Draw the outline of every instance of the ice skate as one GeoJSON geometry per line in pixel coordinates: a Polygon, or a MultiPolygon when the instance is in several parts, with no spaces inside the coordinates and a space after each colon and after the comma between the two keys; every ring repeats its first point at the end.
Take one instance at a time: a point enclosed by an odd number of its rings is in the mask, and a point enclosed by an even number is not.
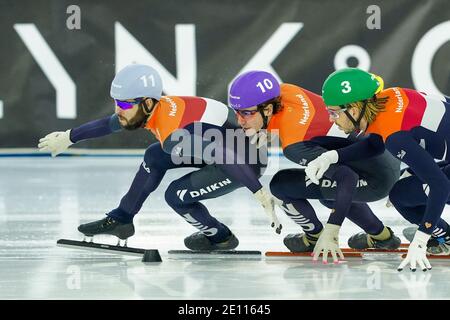
{"type": "Polygon", "coordinates": [[[125,247],[127,244],[127,239],[134,235],[135,231],[133,223],[124,224],[117,221],[110,217],[106,217],[106,218],[96,221],[80,225],[77,229],[86,236],[84,237],[90,237],[92,243],[92,238],[94,235],[105,234],[117,236],[119,239],[117,245],[120,245],[120,240],[125,240],[125,247]]]}
{"type": "Polygon", "coordinates": [[[184,239],[185,246],[191,250],[198,251],[203,251],[226,250],[233,250],[238,246],[239,242],[237,238],[232,234],[223,242],[216,243],[212,241],[205,235],[201,232],[197,232],[189,236],[184,239]]]}
{"type": "Polygon", "coordinates": [[[283,241],[285,245],[290,251],[295,253],[304,252],[312,252],[314,249],[317,238],[310,236],[305,233],[300,233],[298,234],[289,234],[285,237],[283,241]]]}
{"type": "Polygon", "coordinates": [[[401,241],[399,237],[398,238],[388,226],[387,228],[390,234],[389,238],[385,240],[377,240],[372,237],[368,234],[363,232],[358,233],[349,238],[348,243],[349,247],[353,249],[361,250],[368,249],[376,249],[395,250],[400,247],[401,241]]]}
{"type": "Polygon", "coordinates": [[[427,244],[427,254],[434,255],[450,255],[450,243],[443,238],[444,237],[437,238],[431,237],[427,244]]]}

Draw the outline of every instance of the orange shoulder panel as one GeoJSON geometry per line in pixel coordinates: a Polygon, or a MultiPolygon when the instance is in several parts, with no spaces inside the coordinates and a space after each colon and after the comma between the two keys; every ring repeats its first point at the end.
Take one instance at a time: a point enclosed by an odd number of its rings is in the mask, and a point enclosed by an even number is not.
{"type": "Polygon", "coordinates": [[[183,100],[179,97],[171,96],[163,96],[155,108],[154,112],[151,117],[146,124],[145,128],[151,131],[160,142],[162,144],[169,135],[173,132],[178,129],[185,111],[185,104],[183,100]]]}
{"type": "Polygon", "coordinates": [[[378,98],[388,97],[389,98],[387,102],[385,111],[381,112],[376,116],[375,121],[370,124],[367,129],[365,133],[375,133],[381,135],[384,141],[388,138],[387,137],[396,132],[401,130],[402,123],[405,112],[409,102],[405,92],[400,88],[395,87],[384,90],[377,94],[378,98]]]}
{"type": "Polygon", "coordinates": [[[281,98],[282,110],[273,116],[268,126],[268,130],[273,131],[277,130],[282,144],[283,149],[287,146],[294,143],[303,141],[310,125],[315,114],[315,109],[313,104],[306,93],[299,87],[290,84],[281,84],[281,98]]]}

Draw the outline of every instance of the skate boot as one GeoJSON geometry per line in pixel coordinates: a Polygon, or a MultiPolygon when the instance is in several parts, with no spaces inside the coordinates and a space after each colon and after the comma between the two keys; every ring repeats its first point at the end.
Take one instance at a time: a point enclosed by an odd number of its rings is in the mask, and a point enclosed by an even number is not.
{"type": "Polygon", "coordinates": [[[427,254],[436,255],[450,255],[450,242],[446,241],[444,237],[441,237],[437,238],[431,237],[428,242],[427,245],[427,254]]]}
{"type": "Polygon", "coordinates": [[[205,235],[201,232],[197,232],[189,236],[184,239],[185,246],[191,250],[198,251],[203,251],[226,250],[233,250],[238,246],[239,242],[235,235],[231,234],[226,240],[222,242],[216,243],[212,241],[205,235]]]}
{"type": "Polygon", "coordinates": [[[120,239],[125,240],[133,235],[134,235],[135,231],[133,223],[124,224],[117,221],[110,217],[106,217],[106,218],[96,221],[80,225],[77,229],[87,237],[93,237],[94,235],[105,234],[117,236],[120,239]]]}
{"type": "Polygon", "coordinates": [[[399,237],[397,237],[389,227],[386,227],[390,235],[388,239],[384,240],[378,240],[373,238],[373,236],[363,232],[356,234],[349,238],[348,243],[349,247],[353,249],[361,250],[373,248],[379,249],[394,250],[400,248],[401,241],[399,237]]]}
{"type": "Polygon", "coordinates": [[[290,251],[295,253],[308,252],[313,252],[316,243],[318,238],[318,234],[317,237],[304,233],[300,233],[298,234],[289,234],[285,237],[283,241],[285,245],[290,251]]]}

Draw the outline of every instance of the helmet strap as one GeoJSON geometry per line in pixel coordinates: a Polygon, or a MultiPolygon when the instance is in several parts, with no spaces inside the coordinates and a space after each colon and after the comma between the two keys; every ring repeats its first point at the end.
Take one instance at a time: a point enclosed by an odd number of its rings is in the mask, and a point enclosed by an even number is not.
{"type": "Polygon", "coordinates": [[[151,99],[153,104],[151,108],[148,107],[146,101],[151,98],[146,98],[139,103],[143,111],[146,115],[150,115],[150,114],[153,110],[154,109],[156,104],[155,100],[151,99]]]}
{"type": "Polygon", "coordinates": [[[258,106],[259,113],[261,114],[263,121],[263,125],[261,129],[267,129],[268,123],[268,115],[267,117],[264,113],[264,109],[268,106],[258,106]]]}
{"type": "MultiPolygon", "coordinates": [[[[363,102],[363,106],[357,120],[354,119],[348,111],[349,110],[345,110],[344,112],[353,124],[356,130],[360,131],[360,123],[365,114],[365,113],[367,106],[367,100],[364,100],[363,102]]],[[[342,105],[341,107],[343,107],[342,105]]]]}

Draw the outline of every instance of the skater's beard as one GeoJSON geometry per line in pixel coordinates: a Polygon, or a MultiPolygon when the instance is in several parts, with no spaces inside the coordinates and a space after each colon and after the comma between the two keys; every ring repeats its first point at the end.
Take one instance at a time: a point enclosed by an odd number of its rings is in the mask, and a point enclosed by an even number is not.
{"type": "Polygon", "coordinates": [[[128,120],[124,118],[119,115],[119,119],[122,121],[126,122],[126,124],[121,123],[121,127],[127,130],[132,131],[143,127],[146,121],[147,121],[148,115],[145,114],[141,108],[139,108],[135,116],[128,120]]]}

